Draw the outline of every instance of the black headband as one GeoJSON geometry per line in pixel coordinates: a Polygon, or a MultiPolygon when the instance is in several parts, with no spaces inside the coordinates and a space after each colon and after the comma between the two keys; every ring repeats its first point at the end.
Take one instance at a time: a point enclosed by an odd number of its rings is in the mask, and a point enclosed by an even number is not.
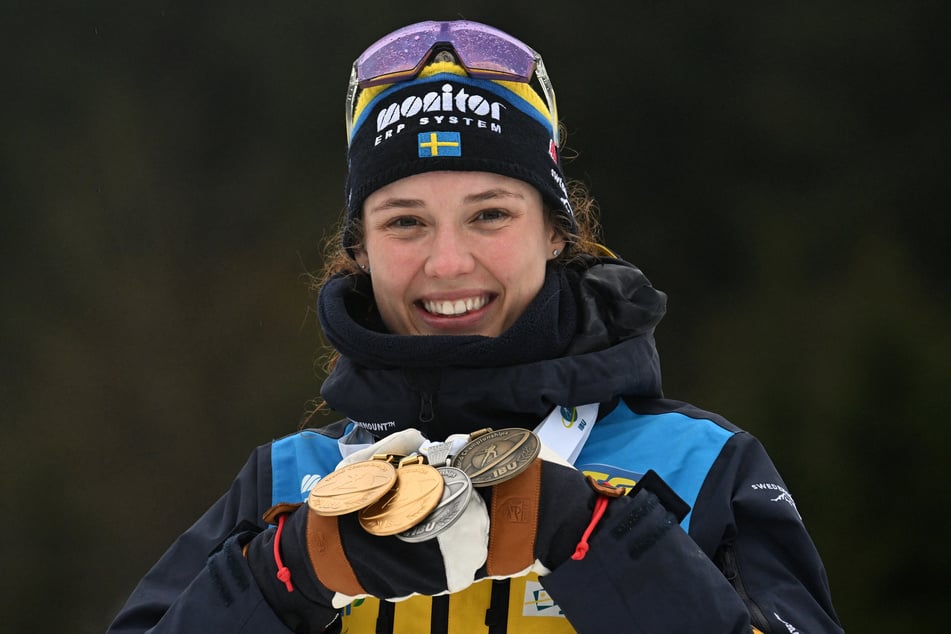
{"type": "Polygon", "coordinates": [[[376,190],[401,178],[425,172],[446,170],[491,172],[518,179],[534,186],[571,233],[577,230],[547,112],[497,81],[475,79],[452,72],[440,73],[393,85],[375,96],[356,116],[348,155],[347,212],[344,246],[350,252],[355,242],[353,229],[360,216],[364,200],[376,190]]]}

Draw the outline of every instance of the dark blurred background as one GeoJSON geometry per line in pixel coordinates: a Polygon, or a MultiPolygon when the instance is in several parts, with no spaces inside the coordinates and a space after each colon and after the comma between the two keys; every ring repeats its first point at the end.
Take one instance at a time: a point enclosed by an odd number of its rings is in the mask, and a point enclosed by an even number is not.
{"type": "Polygon", "coordinates": [[[606,241],[670,295],[668,316],[658,331],[667,394],[719,411],[766,442],[826,562],[837,610],[850,632],[943,631],[949,598],[948,413],[951,408],[948,179],[949,140],[947,4],[839,0],[795,3],[567,2],[367,2],[82,2],[6,2],[0,10],[0,169],[2,273],[2,497],[6,515],[0,592],[3,631],[100,632],[163,549],[223,492],[254,446],[298,429],[318,389],[320,338],[306,276],[321,266],[320,243],[342,208],[344,167],[343,99],[350,63],[367,44],[398,26],[422,19],[464,17],[492,23],[528,41],[545,56],[568,132],[569,175],[587,183],[601,203],[606,241]]]}

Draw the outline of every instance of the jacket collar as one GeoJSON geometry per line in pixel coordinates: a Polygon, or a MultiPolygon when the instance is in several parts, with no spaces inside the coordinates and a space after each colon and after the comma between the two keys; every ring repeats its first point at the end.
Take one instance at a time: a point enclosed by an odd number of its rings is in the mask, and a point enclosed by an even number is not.
{"type": "Polygon", "coordinates": [[[586,258],[571,265],[550,264],[542,290],[516,323],[499,337],[410,337],[386,333],[372,305],[372,291],[365,276],[333,277],[320,293],[318,312],[325,334],[342,356],[321,390],[323,398],[335,409],[379,436],[413,426],[435,439],[484,427],[533,427],[555,407],[610,401],[620,396],[661,396],[660,366],[652,332],[665,312],[666,296],[653,288],[640,270],[621,260],[586,258]]]}

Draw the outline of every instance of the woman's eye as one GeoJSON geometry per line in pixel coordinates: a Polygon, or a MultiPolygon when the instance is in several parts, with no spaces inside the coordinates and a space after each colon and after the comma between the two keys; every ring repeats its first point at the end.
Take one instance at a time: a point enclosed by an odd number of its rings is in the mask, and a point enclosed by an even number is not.
{"type": "Polygon", "coordinates": [[[415,218],[411,217],[397,217],[392,220],[388,223],[390,227],[399,228],[405,228],[414,227],[419,225],[419,221],[415,218]]]}
{"type": "Polygon", "coordinates": [[[490,209],[486,210],[483,210],[478,213],[476,219],[479,221],[495,221],[503,219],[509,215],[504,210],[498,209],[490,209]]]}

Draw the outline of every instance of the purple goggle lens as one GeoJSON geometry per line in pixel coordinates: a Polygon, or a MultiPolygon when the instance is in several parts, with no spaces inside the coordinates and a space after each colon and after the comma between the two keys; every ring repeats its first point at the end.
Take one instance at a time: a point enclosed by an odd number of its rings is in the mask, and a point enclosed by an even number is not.
{"type": "Polygon", "coordinates": [[[443,22],[429,21],[404,27],[386,36],[369,47],[356,61],[357,79],[361,88],[408,79],[415,76],[427,61],[432,50],[438,44],[444,44],[452,47],[464,68],[474,76],[529,81],[535,69],[537,54],[527,45],[503,32],[485,25],[468,21],[443,22]]]}

